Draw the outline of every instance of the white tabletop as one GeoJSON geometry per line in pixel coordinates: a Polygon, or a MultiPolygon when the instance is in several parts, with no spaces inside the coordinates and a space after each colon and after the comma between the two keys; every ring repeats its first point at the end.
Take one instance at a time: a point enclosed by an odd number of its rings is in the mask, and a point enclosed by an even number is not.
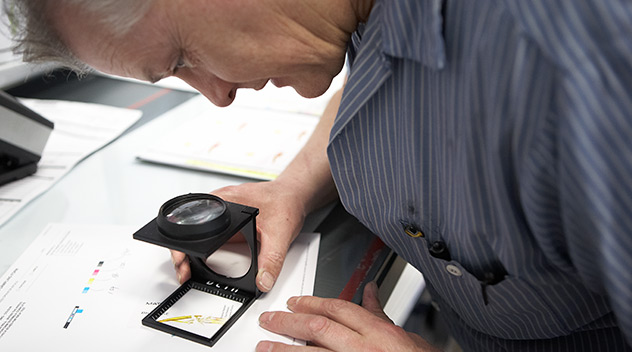
{"type": "Polygon", "coordinates": [[[167,200],[181,194],[199,192],[209,192],[223,186],[248,182],[248,179],[224,175],[175,168],[146,163],[136,160],[136,154],[145,148],[155,137],[163,134],[187,117],[180,119],[165,115],[157,118],[145,125],[121,137],[81,162],[68,174],[50,189],[25,207],[4,225],[0,229],[0,276],[4,273],[49,222],[65,223],[130,225],[140,227],[157,215],[159,207],[167,200]]]}

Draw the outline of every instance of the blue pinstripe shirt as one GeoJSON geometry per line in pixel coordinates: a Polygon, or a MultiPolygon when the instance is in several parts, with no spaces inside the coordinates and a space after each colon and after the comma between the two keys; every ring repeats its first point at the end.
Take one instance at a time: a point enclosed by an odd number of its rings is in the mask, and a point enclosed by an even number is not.
{"type": "Polygon", "coordinates": [[[360,26],[349,45],[350,75],[331,134],[328,153],[334,178],[344,207],[423,273],[457,340],[467,350],[600,350],[627,350],[632,340],[632,4],[628,1],[499,1],[377,0],[368,22],[360,26]]]}

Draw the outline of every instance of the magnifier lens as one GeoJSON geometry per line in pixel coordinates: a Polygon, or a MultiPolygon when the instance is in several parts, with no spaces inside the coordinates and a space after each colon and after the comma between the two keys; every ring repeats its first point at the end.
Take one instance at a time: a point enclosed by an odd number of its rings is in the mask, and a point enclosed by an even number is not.
{"type": "Polygon", "coordinates": [[[195,199],[177,206],[169,210],[165,216],[166,220],[172,223],[180,225],[193,225],[202,224],[213,220],[222,215],[225,209],[224,204],[214,199],[195,199]]]}

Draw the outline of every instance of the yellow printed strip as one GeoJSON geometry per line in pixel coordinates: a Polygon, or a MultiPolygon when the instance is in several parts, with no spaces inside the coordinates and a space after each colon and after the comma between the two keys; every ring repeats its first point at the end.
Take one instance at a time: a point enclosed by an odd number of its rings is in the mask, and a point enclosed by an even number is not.
{"type": "Polygon", "coordinates": [[[183,316],[168,318],[157,321],[159,322],[163,322],[178,321],[189,319],[192,319],[192,316],[190,315],[186,316],[183,316]]]}
{"type": "Polygon", "coordinates": [[[211,169],[219,171],[253,177],[256,178],[267,179],[271,180],[276,178],[279,174],[269,172],[252,170],[244,168],[229,166],[210,162],[206,161],[193,159],[189,159],[184,162],[188,165],[211,169]]]}

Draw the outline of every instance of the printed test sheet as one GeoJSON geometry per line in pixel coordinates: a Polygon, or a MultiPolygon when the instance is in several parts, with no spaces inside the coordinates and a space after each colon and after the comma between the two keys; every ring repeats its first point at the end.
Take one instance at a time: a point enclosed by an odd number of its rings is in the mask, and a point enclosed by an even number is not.
{"type": "MultiPolygon", "coordinates": [[[[116,226],[50,224],[0,279],[0,351],[29,351],[48,350],[73,352],[96,351],[210,351],[207,346],[177,337],[142,325],[141,319],[179,287],[167,249],[132,239],[135,228],[116,226]]],[[[258,326],[258,317],[265,310],[287,310],[286,303],[291,296],[312,294],[320,240],[320,235],[312,233],[303,233],[295,240],[289,251],[281,274],[273,290],[257,299],[211,350],[216,351],[252,351],[259,340],[280,341],[289,344],[305,344],[264,330],[258,326]]],[[[168,318],[175,324],[194,324],[198,332],[212,334],[214,326],[231,313],[218,313],[208,306],[216,303],[227,309],[237,308],[221,300],[217,302],[203,299],[204,303],[192,306],[176,306],[168,318]],[[183,319],[190,314],[193,319],[183,319]]],[[[236,257],[230,253],[220,253],[222,261],[232,261],[236,257]]]]}

